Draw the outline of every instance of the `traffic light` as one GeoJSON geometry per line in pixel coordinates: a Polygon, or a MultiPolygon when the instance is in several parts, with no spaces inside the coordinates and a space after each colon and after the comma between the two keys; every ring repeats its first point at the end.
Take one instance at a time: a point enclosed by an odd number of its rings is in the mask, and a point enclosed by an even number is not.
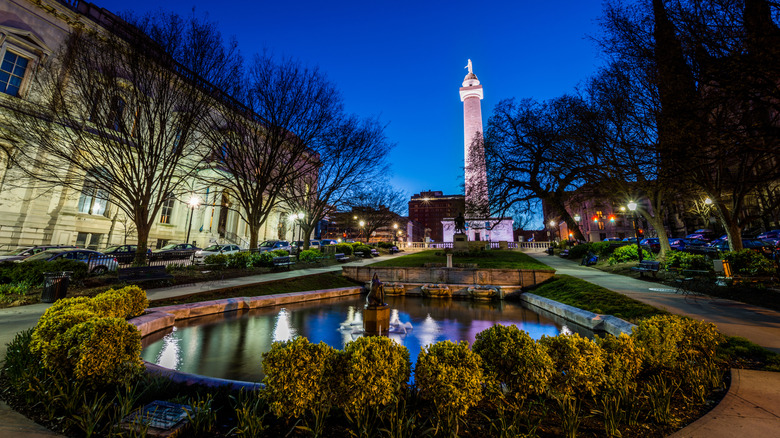
{"type": "Polygon", "coordinates": [[[593,217],[593,221],[594,223],[598,223],[598,215],[597,215],[593,217]]]}
{"type": "Polygon", "coordinates": [[[615,222],[615,217],[614,215],[610,215],[609,217],[609,221],[613,223],[615,222]]]}

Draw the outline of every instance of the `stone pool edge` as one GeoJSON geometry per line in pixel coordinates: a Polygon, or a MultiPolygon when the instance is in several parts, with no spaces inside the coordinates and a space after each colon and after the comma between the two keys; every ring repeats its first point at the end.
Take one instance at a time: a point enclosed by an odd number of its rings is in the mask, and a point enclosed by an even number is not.
{"type": "MultiPolygon", "coordinates": [[[[210,301],[160,307],[146,309],[149,312],[129,320],[140,332],[142,338],[158,331],[172,327],[177,321],[220,313],[259,308],[360,294],[364,289],[359,286],[269,295],[252,297],[230,298],[210,301]]],[[[184,383],[188,385],[200,384],[209,387],[221,387],[228,386],[238,389],[258,389],[262,387],[262,383],[223,379],[182,372],[163,367],[143,360],[147,374],[165,377],[176,383],[184,383]]]]}
{"type": "Polygon", "coordinates": [[[617,337],[622,333],[631,334],[635,325],[617,317],[610,315],[602,315],[587,311],[527,292],[525,292],[519,295],[520,301],[532,306],[539,308],[563,318],[595,332],[605,332],[617,337]]]}

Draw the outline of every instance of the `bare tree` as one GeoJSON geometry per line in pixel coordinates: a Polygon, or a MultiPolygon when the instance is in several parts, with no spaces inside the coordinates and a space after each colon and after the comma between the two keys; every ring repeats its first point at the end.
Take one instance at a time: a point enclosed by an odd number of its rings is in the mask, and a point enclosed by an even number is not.
{"type": "Polygon", "coordinates": [[[214,24],[191,17],[185,20],[177,15],[162,13],[140,19],[127,18],[134,24],[120,23],[110,30],[76,30],[67,39],[57,56],[35,76],[34,92],[30,101],[17,100],[8,124],[8,136],[17,147],[11,154],[19,169],[39,185],[63,186],[82,193],[79,210],[100,215],[109,203],[114,204],[134,223],[138,237],[137,263],[145,259],[150,229],[157,218],[164,200],[172,194],[183,190],[202,155],[201,132],[216,100],[227,98],[222,91],[235,81],[241,60],[234,41],[226,45],[214,24]]]}
{"type": "Polygon", "coordinates": [[[358,216],[357,220],[363,222],[361,229],[367,243],[371,235],[380,228],[389,226],[399,217],[399,213],[406,205],[407,198],[403,192],[394,190],[390,185],[384,182],[379,182],[370,187],[365,188],[353,196],[350,200],[350,205],[352,213],[358,216]]]}
{"type": "Polygon", "coordinates": [[[584,183],[597,164],[599,147],[582,135],[582,116],[588,114],[587,105],[582,99],[571,96],[565,96],[542,103],[527,99],[518,102],[513,99],[500,101],[489,120],[485,136],[485,153],[492,206],[492,210],[502,212],[513,206],[533,206],[537,200],[541,200],[575,232],[575,238],[585,240],[576,222],[564,206],[572,190],[584,183]]]}
{"type": "Polygon", "coordinates": [[[248,226],[250,234],[250,247],[257,247],[260,228],[283,199],[283,194],[291,187],[304,181],[314,181],[322,160],[317,151],[328,141],[328,135],[335,130],[342,111],[341,98],[336,89],[319,70],[306,68],[294,60],[284,59],[278,62],[270,54],[255,57],[245,81],[247,85],[240,93],[243,106],[239,108],[227,108],[215,116],[210,134],[213,150],[207,168],[212,172],[200,172],[206,182],[232,194],[239,206],[236,210],[248,226]]]}
{"type": "Polygon", "coordinates": [[[292,213],[304,213],[304,217],[299,219],[305,249],[309,248],[309,237],[319,221],[326,217],[329,212],[342,210],[350,205],[351,198],[371,186],[375,180],[383,179],[388,171],[387,155],[392,147],[384,133],[384,127],[375,119],[361,120],[355,116],[345,118],[330,131],[318,148],[316,166],[292,180],[283,194],[284,203],[292,213]]]}

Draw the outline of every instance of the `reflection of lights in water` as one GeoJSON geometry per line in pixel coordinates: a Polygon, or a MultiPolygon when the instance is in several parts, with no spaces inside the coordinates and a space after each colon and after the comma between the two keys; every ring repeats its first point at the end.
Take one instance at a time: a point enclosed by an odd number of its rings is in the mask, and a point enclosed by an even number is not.
{"type": "Polygon", "coordinates": [[[561,329],[560,333],[566,335],[572,335],[573,333],[574,332],[565,325],[564,324],[561,328],[561,329]]]}
{"type": "Polygon", "coordinates": [[[420,341],[420,345],[424,347],[435,343],[436,338],[440,331],[439,324],[428,314],[424,320],[415,333],[420,341]]]}
{"type": "Polygon", "coordinates": [[[160,366],[171,369],[178,369],[181,363],[180,349],[179,340],[176,336],[176,327],[174,326],[171,333],[167,334],[163,339],[163,346],[156,359],[155,363],[160,366]]]}
{"type": "Polygon", "coordinates": [[[276,318],[273,334],[273,341],[288,341],[294,338],[296,334],[294,329],[290,326],[290,313],[286,308],[282,308],[279,312],[276,318]]]}

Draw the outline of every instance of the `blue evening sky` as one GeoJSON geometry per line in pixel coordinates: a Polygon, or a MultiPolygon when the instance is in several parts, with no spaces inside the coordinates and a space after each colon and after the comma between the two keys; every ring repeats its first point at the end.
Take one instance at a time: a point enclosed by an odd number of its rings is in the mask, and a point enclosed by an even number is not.
{"type": "Polygon", "coordinates": [[[225,36],[235,36],[246,59],[266,49],[278,55],[293,57],[310,66],[319,66],[342,91],[347,111],[363,116],[378,116],[387,126],[386,134],[396,146],[389,158],[392,168],[391,183],[410,195],[426,190],[440,190],[448,194],[463,193],[463,116],[458,91],[466,72],[467,59],[472,59],[474,71],[484,87],[483,122],[486,126],[493,107],[502,99],[510,97],[548,99],[571,91],[593,73],[601,61],[595,44],[589,38],[600,31],[596,22],[601,12],[601,2],[596,0],[418,1],[337,1],[329,2],[302,0],[285,2],[223,0],[217,3],[192,0],[135,0],[91,0],[96,4],[113,12],[133,11],[141,14],[161,8],[186,15],[193,9],[218,23],[225,36]]]}

